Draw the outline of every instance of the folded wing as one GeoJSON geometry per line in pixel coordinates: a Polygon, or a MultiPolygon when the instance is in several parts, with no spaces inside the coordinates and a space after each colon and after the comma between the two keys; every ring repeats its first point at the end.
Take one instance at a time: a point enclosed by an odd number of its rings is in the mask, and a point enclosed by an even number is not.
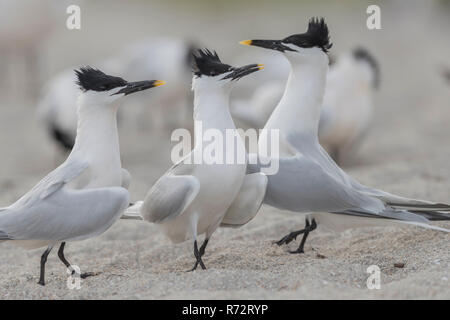
{"type": "Polygon", "coordinates": [[[141,213],[144,219],[150,222],[157,223],[161,223],[172,219],[183,213],[196,197],[200,188],[200,182],[193,176],[188,175],[184,176],[179,176],[168,174],[160,178],[150,190],[145,199],[141,209],[141,213]]]}
{"type": "Polygon", "coordinates": [[[266,175],[262,173],[253,173],[246,175],[243,183],[237,196],[227,211],[221,223],[221,227],[238,227],[247,223],[255,217],[263,202],[266,191],[267,183],[268,180],[266,175]]]}

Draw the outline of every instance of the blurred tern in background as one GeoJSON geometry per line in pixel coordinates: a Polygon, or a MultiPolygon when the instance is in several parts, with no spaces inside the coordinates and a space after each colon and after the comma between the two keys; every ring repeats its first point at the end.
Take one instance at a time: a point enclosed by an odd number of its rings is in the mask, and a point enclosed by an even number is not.
{"type": "MultiPolygon", "coordinates": [[[[190,92],[187,84],[190,78],[190,58],[192,51],[192,45],[184,40],[168,38],[152,38],[133,43],[127,46],[117,54],[109,58],[98,61],[97,65],[102,69],[106,69],[113,73],[120,74],[130,78],[159,78],[164,77],[171,85],[153,94],[135,98],[128,102],[136,105],[126,114],[128,119],[141,126],[150,125],[154,131],[165,129],[163,119],[173,119],[171,126],[180,127],[188,117],[187,107],[190,103],[190,92]],[[164,116],[169,114],[177,117],[164,116]],[[151,110],[152,116],[147,113],[151,110]],[[151,108],[146,107],[151,104],[151,108]]],[[[75,78],[71,67],[54,76],[46,85],[37,110],[37,116],[54,142],[65,151],[71,151],[75,138],[77,125],[76,102],[78,91],[73,85],[75,78]]]]}
{"type": "Polygon", "coordinates": [[[164,84],[162,81],[150,81],[128,82],[121,78],[107,75],[100,71],[86,66],[76,72],[81,92],[78,101],[78,124],[77,135],[73,149],[65,162],[39,182],[36,186],[11,206],[0,209],[0,241],[10,241],[14,244],[31,249],[48,246],[42,257],[39,284],[45,285],[45,264],[49,253],[55,245],[60,244],[58,256],[68,269],[72,267],[63,254],[66,241],[78,241],[97,236],[107,230],[120,216],[129,204],[129,194],[127,190],[130,180],[130,174],[121,165],[116,116],[118,108],[116,100],[127,95],[164,84]]]}
{"type": "Polygon", "coordinates": [[[280,100],[283,94],[285,86],[285,81],[279,80],[277,81],[273,81],[267,82],[256,88],[253,95],[248,99],[237,99],[233,102],[231,110],[232,115],[238,124],[249,128],[262,129],[280,100]]]}
{"type": "Polygon", "coordinates": [[[194,54],[193,69],[194,74],[192,86],[194,93],[195,146],[187,156],[168,170],[149,191],[144,201],[138,202],[125,213],[130,216],[134,214],[141,215],[147,221],[160,224],[168,237],[176,243],[194,239],[194,253],[196,261],[192,271],[200,265],[202,269],[206,269],[202,259],[208,242],[212,234],[219,226],[230,227],[237,227],[250,221],[257,213],[264,197],[267,180],[265,174],[259,173],[246,175],[246,167],[245,146],[239,134],[235,138],[235,150],[224,150],[222,160],[210,164],[202,162],[198,163],[195,159],[202,159],[208,144],[204,142],[202,133],[209,129],[219,130],[224,138],[227,130],[236,130],[229,111],[229,97],[236,80],[261,69],[262,65],[252,64],[238,68],[222,63],[217,54],[207,50],[199,50],[194,54]],[[232,164],[224,159],[229,152],[245,155],[241,164],[236,159],[232,164]],[[202,246],[198,248],[197,237],[202,234],[206,234],[202,246]]]}
{"type": "Polygon", "coordinates": [[[362,48],[357,48],[350,54],[341,56],[331,68],[329,73],[328,73],[322,111],[319,124],[319,142],[330,154],[337,163],[341,163],[348,155],[353,153],[366,135],[369,129],[371,123],[373,112],[373,95],[375,90],[379,87],[380,77],[378,64],[372,55],[366,50],[362,48]]]}
{"type": "MultiPolygon", "coordinates": [[[[312,18],[309,22],[307,33],[292,35],[281,40],[248,40],[240,43],[278,51],[290,62],[291,70],[284,95],[264,127],[268,130],[276,129],[280,131],[280,143],[287,154],[279,158],[279,170],[277,174],[268,176],[268,183],[264,203],[285,210],[303,213],[313,212],[306,217],[305,228],[289,234],[276,243],[287,244],[303,234],[300,246],[293,253],[303,253],[306,239],[309,233],[321,224],[335,230],[357,226],[372,225],[377,219],[383,225],[396,222],[449,232],[449,230],[429,225],[429,221],[450,220],[450,205],[405,198],[367,187],[359,183],[341,170],[320,145],[318,139],[318,129],[325,88],[329,62],[327,52],[332,46],[329,41],[328,28],[324,20],[312,18]],[[314,212],[328,212],[328,214],[318,214],[314,212]]],[[[259,172],[262,166],[249,164],[249,172],[259,172]]],[[[259,143],[260,154],[268,154],[265,149],[270,150],[269,146],[259,143]]]]}
{"type": "MultiPolygon", "coordinates": [[[[332,65],[328,74],[324,99],[319,125],[319,140],[321,144],[331,155],[335,161],[340,162],[341,155],[346,155],[347,157],[355,151],[357,146],[363,140],[367,133],[371,122],[373,107],[373,94],[379,84],[379,68],[377,62],[369,52],[362,48],[357,48],[350,53],[339,56],[336,63],[332,65]]],[[[274,80],[266,83],[257,88],[250,100],[237,100],[232,109],[232,115],[237,121],[245,126],[255,128],[263,128],[275,108],[283,95],[286,85],[284,80],[274,80]]]]}

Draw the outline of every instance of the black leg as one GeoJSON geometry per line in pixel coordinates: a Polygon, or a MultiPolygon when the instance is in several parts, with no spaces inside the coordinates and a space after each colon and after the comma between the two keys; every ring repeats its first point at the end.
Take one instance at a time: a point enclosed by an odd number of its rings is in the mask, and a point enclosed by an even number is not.
{"type": "Polygon", "coordinates": [[[51,246],[50,245],[42,255],[41,257],[40,268],[40,278],[38,284],[45,286],[45,266],[47,259],[47,258],[53,247],[51,246]]]}
{"type": "Polygon", "coordinates": [[[308,219],[306,219],[305,222],[305,228],[297,231],[292,232],[285,236],[281,239],[280,240],[275,242],[278,246],[280,246],[284,244],[288,244],[296,239],[298,235],[303,234],[308,231],[307,230],[307,229],[310,225],[310,223],[308,219]]]}
{"type": "Polygon", "coordinates": [[[303,251],[304,245],[308,236],[310,232],[316,229],[317,225],[315,219],[312,219],[312,220],[311,224],[308,219],[305,219],[305,228],[297,231],[292,232],[287,235],[280,240],[276,242],[275,243],[280,246],[284,244],[288,244],[297,238],[298,235],[303,234],[303,236],[300,245],[298,249],[294,251],[291,251],[291,253],[303,253],[303,251]]]}
{"type": "Polygon", "coordinates": [[[198,248],[197,241],[194,241],[194,254],[197,260],[194,266],[189,272],[196,270],[199,264],[204,271],[206,268],[206,267],[201,259],[205,252],[206,247],[208,243],[209,239],[205,239],[205,240],[200,248],[200,251],[198,248]]]}
{"type": "MultiPolygon", "coordinates": [[[[71,265],[66,259],[64,255],[65,242],[62,242],[58,251],[58,256],[59,258],[68,269],[71,269],[71,265]]],[[[72,270],[72,275],[74,272],[74,270],[72,270]]]]}
{"type": "MultiPolygon", "coordinates": [[[[72,276],[75,272],[75,270],[67,260],[64,255],[64,250],[66,243],[64,242],[62,242],[60,247],[58,251],[58,256],[59,258],[64,264],[68,269],[72,271],[72,276]]],[[[81,279],[84,279],[88,277],[96,275],[96,274],[92,272],[88,272],[86,273],[82,273],[80,276],[81,279]]]]}
{"type": "Polygon", "coordinates": [[[312,223],[310,225],[308,221],[307,226],[305,226],[306,231],[305,232],[303,236],[300,244],[297,250],[291,251],[290,252],[290,253],[295,254],[300,253],[304,253],[304,246],[307,238],[310,232],[316,229],[317,225],[314,219],[312,219],[312,223]]]}
{"type": "Polygon", "coordinates": [[[209,239],[206,238],[203,243],[201,247],[200,248],[199,252],[201,256],[203,256],[205,252],[206,247],[208,243],[209,239]]]}

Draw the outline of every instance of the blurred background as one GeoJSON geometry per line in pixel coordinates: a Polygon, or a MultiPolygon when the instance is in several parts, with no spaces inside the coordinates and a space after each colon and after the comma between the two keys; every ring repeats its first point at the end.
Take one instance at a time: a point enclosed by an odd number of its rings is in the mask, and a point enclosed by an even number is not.
{"type": "MultiPolygon", "coordinates": [[[[292,34],[305,32],[310,16],[326,17],[333,45],[330,54],[337,59],[357,47],[364,47],[375,57],[381,73],[380,87],[373,93],[373,115],[370,120],[370,127],[358,149],[346,162],[351,173],[377,187],[390,183],[390,191],[396,191],[396,173],[411,172],[412,180],[417,174],[435,186],[449,189],[445,182],[449,175],[450,137],[450,82],[448,74],[450,67],[450,2],[441,0],[352,1],[246,0],[210,1],[202,0],[126,1],[102,0],[92,1],[0,0],[0,208],[14,201],[65,158],[63,148],[54,143],[52,136],[74,130],[73,110],[77,89],[73,82],[73,69],[85,65],[101,68],[104,72],[121,76],[128,80],[159,79],[168,81],[166,86],[136,95],[123,103],[119,119],[123,166],[133,174],[132,200],[142,198],[153,183],[170,165],[171,129],[192,126],[192,101],[189,53],[193,47],[206,47],[217,50],[223,61],[236,66],[251,63],[265,63],[267,69],[237,84],[231,104],[249,100],[258,88],[273,80],[283,83],[287,76],[286,67],[276,53],[238,45],[239,40],[264,38],[280,39],[292,34]],[[381,9],[381,30],[370,30],[366,27],[367,7],[376,3],[381,9]],[[78,5],[81,9],[81,30],[69,30],[66,25],[68,5],[78,5]]],[[[421,183],[409,196],[419,194],[425,199],[430,192],[427,183],[421,183]]],[[[403,179],[399,184],[411,182],[403,179]]]]}

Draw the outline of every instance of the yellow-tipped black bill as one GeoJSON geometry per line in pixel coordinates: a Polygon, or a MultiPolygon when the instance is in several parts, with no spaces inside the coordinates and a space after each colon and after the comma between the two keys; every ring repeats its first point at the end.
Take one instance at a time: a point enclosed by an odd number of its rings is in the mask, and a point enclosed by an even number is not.
{"type": "Polygon", "coordinates": [[[227,79],[236,80],[240,79],[245,76],[262,69],[264,69],[264,65],[260,64],[251,64],[242,67],[236,68],[234,68],[232,72],[228,74],[223,78],[221,79],[227,79]]]}
{"type": "Polygon", "coordinates": [[[128,82],[125,88],[122,89],[118,92],[116,94],[123,94],[127,95],[138,92],[142,91],[155,87],[160,86],[165,84],[167,82],[160,80],[153,80],[149,81],[146,81],[128,82]]]}
{"type": "Polygon", "coordinates": [[[246,40],[239,42],[239,43],[243,45],[254,46],[262,47],[262,48],[275,50],[283,52],[286,51],[295,51],[295,50],[283,44],[281,40],[246,40]]]}

